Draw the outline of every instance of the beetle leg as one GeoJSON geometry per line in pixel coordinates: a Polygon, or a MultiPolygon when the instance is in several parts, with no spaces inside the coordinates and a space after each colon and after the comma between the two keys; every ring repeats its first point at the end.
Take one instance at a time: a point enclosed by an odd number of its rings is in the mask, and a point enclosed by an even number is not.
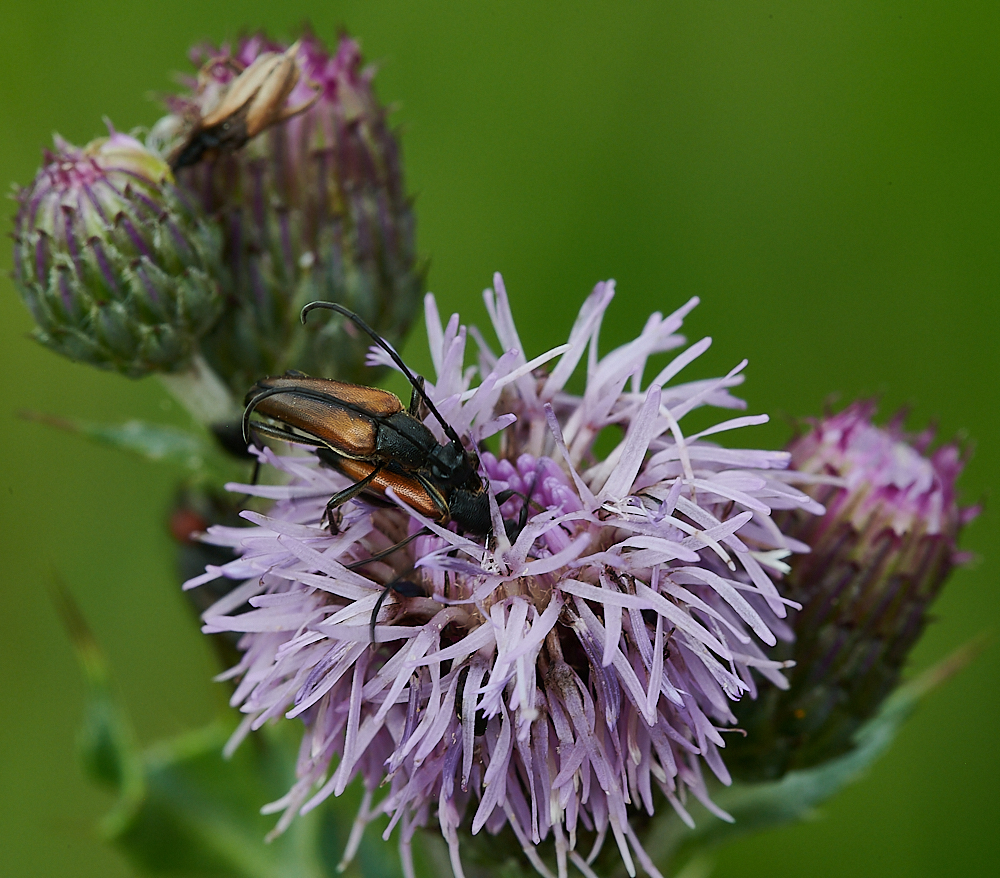
{"type": "MultiPolygon", "coordinates": [[[[403,597],[410,597],[425,596],[425,590],[420,586],[408,580],[405,580],[400,576],[385,584],[373,610],[370,621],[370,643],[376,647],[375,631],[378,615],[384,603],[390,592],[394,592],[403,597]]],[[[412,567],[407,573],[414,572],[412,567]]]]}
{"type": "Polygon", "coordinates": [[[431,532],[426,528],[421,528],[420,530],[389,547],[365,559],[347,564],[345,568],[349,570],[355,570],[370,563],[384,559],[398,550],[404,547],[419,537],[429,535],[431,532]]]}
{"type": "Polygon", "coordinates": [[[328,447],[326,443],[303,434],[299,434],[258,421],[251,421],[247,429],[261,435],[292,443],[318,448],[324,448],[328,447]]]}
{"type": "Polygon", "coordinates": [[[504,521],[505,530],[509,542],[513,544],[526,526],[529,508],[533,503],[541,512],[541,506],[536,501],[532,501],[531,498],[537,486],[538,475],[537,471],[530,487],[527,496],[510,488],[495,495],[499,506],[514,496],[520,497],[524,502],[516,522],[508,519],[504,521]]]}
{"type": "Polygon", "coordinates": [[[450,508],[447,501],[437,487],[418,471],[412,474],[415,479],[420,483],[439,511],[440,515],[436,522],[440,524],[446,524],[450,519],[450,508]]]}
{"type": "Polygon", "coordinates": [[[416,386],[411,392],[411,396],[408,413],[422,422],[430,412],[424,402],[424,396],[425,378],[420,374],[415,377],[415,384],[419,386],[419,391],[416,386]]]}
{"type": "Polygon", "coordinates": [[[523,530],[527,522],[528,512],[529,506],[533,503],[541,512],[542,508],[541,505],[531,499],[536,489],[539,476],[537,466],[527,496],[524,497],[524,504],[518,518],[518,535],[523,530]]]}
{"type": "Polygon", "coordinates": [[[368,475],[348,487],[336,493],[326,504],[326,517],[329,518],[332,514],[333,510],[361,494],[382,471],[382,465],[376,465],[368,475]]]}
{"type": "Polygon", "coordinates": [[[378,598],[370,618],[370,642],[374,648],[376,644],[375,635],[375,631],[378,615],[389,593],[390,589],[387,585],[383,590],[382,594],[378,598]]]}

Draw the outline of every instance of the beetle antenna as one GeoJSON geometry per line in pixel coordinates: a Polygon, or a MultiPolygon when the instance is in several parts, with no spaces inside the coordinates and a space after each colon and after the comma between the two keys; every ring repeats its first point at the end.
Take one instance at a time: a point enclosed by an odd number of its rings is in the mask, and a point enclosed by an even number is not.
{"type": "Polygon", "coordinates": [[[334,311],[346,317],[367,334],[387,353],[404,374],[414,389],[421,397],[431,413],[439,422],[449,439],[459,447],[463,447],[461,441],[453,427],[444,420],[414,375],[409,369],[395,350],[377,333],[355,313],[340,304],[326,301],[315,301],[305,305],[301,312],[301,321],[305,325],[309,311],[317,309],[325,309],[334,311]]]}

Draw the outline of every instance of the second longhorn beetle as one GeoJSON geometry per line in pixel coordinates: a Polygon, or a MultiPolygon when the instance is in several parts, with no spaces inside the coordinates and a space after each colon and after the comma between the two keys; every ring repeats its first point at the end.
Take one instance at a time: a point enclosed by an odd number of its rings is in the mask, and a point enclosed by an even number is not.
{"type": "Polygon", "coordinates": [[[297,106],[287,107],[287,100],[298,83],[302,72],[298,60],[300,43],[296,42],[283,53],[263,52],[246,68],[233,58],[222,61],[214,59],[205,64],[199,76],[199,84],[212,77],[212,67],[222,62],[234,74],[234,78],[223,88],[217,102],[191,122],[190,129],[168,159],[173,172],[196,164],[204,159],[236,151],[262,131],[304,111],[316,101],[322,90],[311,82],[312,94],[297,106]]]}
{"type": "MultiPolygon", "coordinates": [[[[438,523],[454,522],[462,533],[489,537],[493,530],[486,484],[479,474],[479,454],[465,447],[454,428],[443,418],[423,388],[423,382],[412,373],[392,347],[355,313],[337,303],[318,301],[305,305],[300,316],[304,324],[310,312],[317,309],[333,310],[350,320],[390,356],[414,389],[409,409],[405,411],[399,398],[387,391],[330,379],[314,378],[295,371],[259,380],[246,395],[243,423],[244,437],[249,440],[250,427],[262,435],[315,447],[321,460],[356,481],[333,496],[327,504],[327,513],[360,494],[384,498],[389,489],[415,510],[438,523]],[[423,406],[440,425],[448,441],[441,444],[418,416],[423,406]],[[254,411],[277,422],[278,426],[250,419],[254,411]]],[[[496,498],[501,504],[517,492],[504,492],[496,498]]]]}

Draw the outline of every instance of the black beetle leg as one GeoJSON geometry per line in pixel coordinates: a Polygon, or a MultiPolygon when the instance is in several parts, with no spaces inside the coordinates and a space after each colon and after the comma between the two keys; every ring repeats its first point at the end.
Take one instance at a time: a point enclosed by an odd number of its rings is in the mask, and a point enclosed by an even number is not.
{"type": "MultiPolygon", "coordinates": [[[[425,596],[425,592],[422,587],[408,580],[398,577],[383,586],[383,592],[379,597],[373,610],[370,621],[370,644],[376,645],[375,632],[378,615],[384,603],[390,592],[395,592],[403,597],[425,596]]],[[[414,568],[406,572],[411,574],[414,568]]]]}
{"type": "Polygon", "coordinates": [[[425,378],[418,374],[415,378],[420,391],[415,387],[411,392],[411,396],[408,413],[419,420],[423,421],[428,416],[429,412],[421,394],[425,385],[425,378]]]}
{"type": "Polygon", "coordinates": [[[407,545],[419,537],[429,535],[431,532],[426,528],[421,528],[420,530],[389,547],[369,557],[362,560],[349,563],[345,567],[349,570],[356,570],[370,563],[381,560],[407,545]]]}
{"type": "Polygon", "coordinates": [[[338,492],[327,502],[325,516],[329,522],[334,510],[348,501],[355,498],[379,475],[382,470],[382,466],[378,465],[367,476],[350,486],[338,492]]]}

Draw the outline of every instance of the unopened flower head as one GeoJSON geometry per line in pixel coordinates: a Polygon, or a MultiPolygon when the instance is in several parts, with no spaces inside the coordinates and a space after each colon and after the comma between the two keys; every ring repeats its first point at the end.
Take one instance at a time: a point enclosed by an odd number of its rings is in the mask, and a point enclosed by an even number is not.
{"type": "Polygon", "coordinates": [[[14,280],[36,323],[35,338],[67,357],[138,377],[153,371],[176,372],[188,366],[200,337],[211,328],[221,309],[220,237],[177,193],[169,167],[132,137],[115,132],[80,149],[59,138],[31,186],[18,191],[19,210],[16,218],[14,280]]]}
{"type": "Polygon", "coordinates": [[[277,500],[269,516],[246,512],[251,529],[214,528],[208,539],[237,549],[242,557],[188,582],[191,587],[224,576],[243,582],[204,615],[206,632],[244,632],[233,700],[247,715],[234,741],[274,718],[298,718],[305,724],[296,785],[269,810],[282,813],[276,832],[361,775],[366,791],[358,825],[386,813],[406,858],[414,829],[435,818],[450,847],[455,874],[462,875],[458,833],[511,829],[538,872],[565,874],[570,863],[584,870],[606,841],[617,846],[628,870],[658,874],[631,827],[629,814],[668,802],[688,820],[685,802],[691,794],[711,808],[702,769],[729,781],[719,753],[733,702],[752,691],[751,668],[783,686],[780,664],[766,659],[762,647],[774,643],[786,605],[771,579],[783,556],[802,546],[785,538],[771,520],[772,509],[822,510],[790,484],[788,453],[722,448],[708,436],[767,420],[762,416],[733,417],[690,437],[680,430],[683,417],[698,406],[742,407],[729,391],[742,380],[742,363],[722,378],[674,384],[677,374],[709,346],[707,338],[679,353],[646,384],[643,377],[650,357],[685,346],[679,328],[696,299],[668,317],[653,313],[636,339],[600,357],[597,337],[614,285],[599,283],[579,313],[567,344],[529,362],[518,336],[499,275],[485,299],[502,353],[493,353],[476,331],[477,369],[465,366],[467,332],[455,316],[442,327],[432,296],[425,306],[435,377],[426,390],[447,420],[476,447],[499,432],[496,454],[481,450],[481,467],[494,497],[510,489],[518,492],[493,509],[493,537],[470,539],[399,506],[385,509],[359,501],[345,505],[333,534],[321,521],[327,499],[349,482],[310,456],[260,456],[291,479],[281,487],[238,488],[277,500]],[[595,439],[608,429],[621,438],[605,459],[594,457],[595,439]],[[429,532],[378,562],[357,564],[424,528],[429,532]],[[571,393],[566,382],[582,363],[587,377],[582,395],[571,393]]]}
{"type": "MultiPolygon", "coordinates": [[[[269,118],[278,118],[241,148],[206,156],[198,163],[177,172],[179,181],[219,223],[224,233],[226,260],[234,281],[232,299],[219,325],[204,346],[207,359],[239,398],[257,378],[293,367],[311,374],[361,380],[368,341],[332,322],[317,332],[301,333],[298,318],[302,305],[315,300],[335,301],[352,308],[391,341],[401,338],[416,311],[423,284],[424,266],[416,257],[414,214],[405,189],[399,145],[373,89],[374,69],[364,67],[357,42],[343,36],[332,54],[312,35],[303,36],[292,48],[259,35],[240,40],[236,46],[198,47],[191,58],[202,69],[187,93],[168,100],[171,113],[154,127],[149,142],[170,156],[193,123],[225,106],[237,81],[263,59],[288,59],[295,67],[284,80],[269,118]]],[[[258,97],[249,97],[233,122],[242,125],[258,97]]]]}
{"type": "Polygon", "coordinates": [[[979,510],[957,504],[956,481],[964,465],[964,454],[954,441],[932,449],[934,430],[912,435],[904,431],[901,416],[883,428],[872,423],[876,405],[863,401],[815,422],[789,445],[794,467],[815,483],[806,489],[827,508],[821,517],[786,512],[778,518],[785,533],[809,545],[811,552],[794,558],[783,593],[803,607],[792,615],[795,642],[780,644],[773,657],[794,660],[788,689],[766,688],[757,702],[740,704],[736,712],[748,735],[734,744],[727,763],[739,777],[751,780],[779,777],[788,770],[813,766],[850,750],[858,727],[871,717],[898,683],[906,659],[928,620],[928,609],[955,565],[964,558],[956,546],[961,529],[979,510]]]}

